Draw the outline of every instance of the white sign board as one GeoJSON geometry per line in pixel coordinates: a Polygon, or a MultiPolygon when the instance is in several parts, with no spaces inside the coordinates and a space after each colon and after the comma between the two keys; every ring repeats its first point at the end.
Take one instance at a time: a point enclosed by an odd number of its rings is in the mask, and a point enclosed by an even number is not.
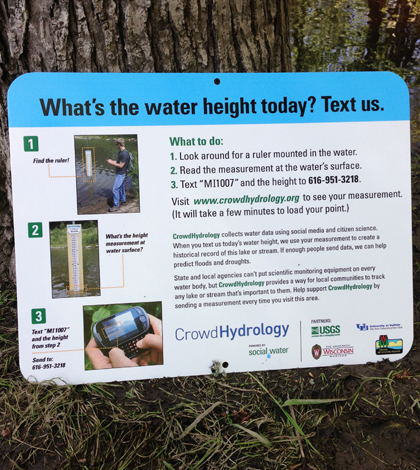
{"type": "Polygon", "coordinates": [[[409,351],[413,339],[409,98],[405,83],[392,73],[259,74],[42,74],[21,75],[9,90],[9,110],[17,275],[20,358],[21,371],[28,380],[80,383],[205,374],[211,370],[233,372],[361,363],[385,359],[399,360],[409,351]],[[80,226],[73,262],[81,266],[71,280],[67,227],[80,226]]]}

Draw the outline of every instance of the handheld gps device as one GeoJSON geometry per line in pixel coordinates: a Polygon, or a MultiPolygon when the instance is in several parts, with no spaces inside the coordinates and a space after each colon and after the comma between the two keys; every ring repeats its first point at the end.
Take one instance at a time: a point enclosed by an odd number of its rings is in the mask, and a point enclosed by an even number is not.
{"type": "Polygon", "coordinates": [[[133,307],[132,308],[116,313],[95,323],[92,328],[93,336],[99,348],[103,348],[102,351],[108,357],[110,349],[116,347],[123,350],[125,354],[129,359],[133,358],[145,350],[136,348],[136,343],[148,333],[152,332],[148,315],[142,307],[133,307]]]}

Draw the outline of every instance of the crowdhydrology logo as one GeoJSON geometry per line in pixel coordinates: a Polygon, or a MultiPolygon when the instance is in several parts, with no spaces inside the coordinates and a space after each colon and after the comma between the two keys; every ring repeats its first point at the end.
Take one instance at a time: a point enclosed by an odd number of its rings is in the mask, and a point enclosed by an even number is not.
{"type": "Polygon", "coordinates": [[[244,337],[267,336],[273,338],[278,338],[285,337],[288,333],[289,325],[267,325],[263,323],[259,323],[261,324],[249,326],[245,324],[239,327],[232,327],[229,325],[219,325],[209,329],[197,330],[188,329],[179,327],[175,331],[175,340],[180,341],[218,339],[227,339],[231,341],[238,339],[240,337],[244,337]]]}

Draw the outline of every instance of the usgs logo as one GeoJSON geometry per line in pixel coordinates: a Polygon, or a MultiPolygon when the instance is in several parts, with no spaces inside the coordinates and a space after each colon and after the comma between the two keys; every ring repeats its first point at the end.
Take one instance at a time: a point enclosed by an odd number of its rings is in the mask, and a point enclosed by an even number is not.
{"type": "Polygon", "coordinates": [[[331,326],[329,325],[327,326],[321,326],[311,327],[311,332],[312,330],[311,336],[314,337],[338,336],[340,335],[340,325],[331,326]]]}

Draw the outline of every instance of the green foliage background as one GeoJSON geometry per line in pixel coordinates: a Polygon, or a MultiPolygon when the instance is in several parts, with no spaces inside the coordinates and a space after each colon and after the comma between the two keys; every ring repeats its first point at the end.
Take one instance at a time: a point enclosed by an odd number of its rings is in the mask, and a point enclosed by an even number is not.
{"type": "MultiPolygon", "coordinates": [[[[52,247],[67,247],[67,224],[74,224],[69,221],[67,222],[50,223],[50,242],[52,247]]],[[[74,223],[83,225],[82,226],[82,246],[85,247],[89,245],[98,245],[98,236],[97,221],[91,221],[77,221],[74,223]]]]}

